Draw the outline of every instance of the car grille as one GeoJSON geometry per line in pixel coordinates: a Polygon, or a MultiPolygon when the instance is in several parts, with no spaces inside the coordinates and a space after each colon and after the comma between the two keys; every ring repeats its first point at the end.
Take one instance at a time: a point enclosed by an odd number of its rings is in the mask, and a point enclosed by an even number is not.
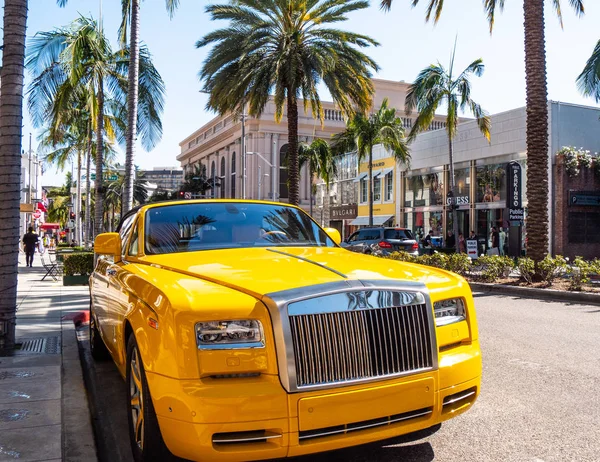
{"type": "Polygon", "coordinates": [[[317,385],[348,382],[365,379],[410,373],[425,370],[433,367],[433,360],[431,327],[426,304],[327,313],[307,314],[289,316],[293,343],[296,372],[296,383],[299,388],[317,385]]]}

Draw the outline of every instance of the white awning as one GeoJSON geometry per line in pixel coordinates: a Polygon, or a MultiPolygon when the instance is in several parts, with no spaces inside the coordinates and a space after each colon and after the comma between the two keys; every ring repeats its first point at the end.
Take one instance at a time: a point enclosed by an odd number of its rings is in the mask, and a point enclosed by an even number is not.
{"type": "Polygon", "coordinates": [[[380,176],[382,172],[381,168],[380,170],[374,170],[373,173],[372,178],[374,179],[378,178],[379,174],[380,176]]]}
{"type": "MultiPolygon", "coordinates": [[[[392,215],[373,215],[373,225],[382,225],[394,216],[392,215]]],[[[365,226],[369,224],[369,216],[359,216],[353,220],[350,224],[356,226],[365,226]]]]}
{"type": "Polygon", "coordinates": [[[364,173],[360,173],[353,181],[356,183],[360,182],[361,180],[365,178],[368,174],[367,172],[362,172],[364,173]]]}
{"type": "Polygon", "coordinates": [[[381,173],[382,177],[384,177],[389,173],[393,171],[395,167],[391,167],[383,169],[381,173]]]}

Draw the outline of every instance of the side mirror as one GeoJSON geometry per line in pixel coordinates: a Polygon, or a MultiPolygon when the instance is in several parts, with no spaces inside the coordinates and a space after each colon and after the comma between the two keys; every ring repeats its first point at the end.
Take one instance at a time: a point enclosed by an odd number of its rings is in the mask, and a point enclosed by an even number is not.
{"type": "Polygon", "coordinates": [[[334,242],[338,246],[341,242],[341,236],[338,230],[334,228],[324,228],[324,230],[327,234],[334,242]]]}
{"type": "Polygon", "coordinates": [[[114,257],[115,263],[121,260],[121,239],[119,233],[103,233],[98,235],[95,239],[94,244],[94,250],[95,254],[102,255],[110,255],[114,257]]]}

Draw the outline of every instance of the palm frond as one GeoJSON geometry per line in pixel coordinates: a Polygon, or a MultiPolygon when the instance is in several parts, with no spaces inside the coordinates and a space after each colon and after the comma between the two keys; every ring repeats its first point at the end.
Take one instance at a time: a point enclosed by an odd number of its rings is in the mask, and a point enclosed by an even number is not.
{"type": "Polygon", "coordinates": [[[593,97],[596,102],[600,102],[600,39],[596,45],[582,72],[577,78],[577,85],[580,92],[585,96],[593,97]]]}

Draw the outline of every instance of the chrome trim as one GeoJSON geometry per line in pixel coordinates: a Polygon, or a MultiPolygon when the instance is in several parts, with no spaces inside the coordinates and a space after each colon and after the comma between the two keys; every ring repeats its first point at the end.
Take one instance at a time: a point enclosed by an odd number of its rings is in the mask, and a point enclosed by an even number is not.
{"type": "Polygon", "coordinates": [[[458,394],[458,396],[452,395],[449,396],[445,398],[443,402],[443,406],[449,405],[462,400],[471,396],[475,394],[476,393],[474,390],[462,395],[458,394]],[[453,396],[455,396],[455,397],[447,401],[445,400],[448,398],[453,396]]]}
{"type": "Polygon", "coordinates": [[[225,444],[230,443],[238,443],[259,442],[265,440],[281,438],[282,434],[265,433],[264,435],[259,435],[252,437],[247,437],[243,438],[237,437],[233,437],[229,438],[221,436],[216,440],[213,435],[212,443],[217,443],[225,444]]]}
{"type": "MultiPolygon", "coordinates": [[[[270,313],[273,325],[279,370],[281,383],[288,392],[326,389],[395,378],[438,369],[438,352],[433,309],[428,290],[425,284],[418,282],[394,280],[360,280],[349,279],[266,294],[262,298],[270,313]],[[420,321],[429,324],[429,342],[432,351],[422,353],[431,359],[431,367],[388,375],[379,375],[361,379],[299,387],[297,383],[296,368],[291,326],[288,309],[291,307],[292,313],[305,314],[330,313],[330,318],[340,321],[341,313],[351,311],[357,312],[370,311],[379,308],[388,308],[392,302],[401,298],[405,300],[421,300],[421,296],[426,306],[427,318],[420,321]],[[338,301],[337,309],[332,309],[330,305],[323,303],[323,299],[338,301]],[[303,307],[299,305],[291,306],[300,301],[309,302],[303,307]]],[[[356,355],[349,355],[340,350],[339,355],[340,366],[345,376],[352,361],[357,361],[356,355]]],[[[362,338],[352,338],[355,351],[368,345],[369,341],[364,334],[362,338]]],[[[363,362],[359,369],[374,373],[377,364],[363,362]]],[[[308,363],[311,367],[310,373],[313,377],[317,372],[314,367],[314,358],[308,363]]],[[[304,332],[311,328],[303,322],[296,328],[304,332]]],[[[404,315],[397,315],[395,322],[408,322],[404,315]]],[[[360,320],[364,327],[365,320],[360,320]]],[[[336,331],[335,336],[342,335],[336,331]]]]}
{"type": "Polygon", "coordinates": [[[265,344],[263,340],[259,342],[235,343],[220,344],[208,345],[202,344],[198,345],[198,350],[227,350],[248,349],[265,348],[265,344]]]}
{"type": "Polygon", "coordinates": [[[307,258],[289,253],[274,249],[268,247],[267,250],[276,253],[294,258],[313,264],[322,268],[330,271],[346,279],[348,278],[348,276],[330,267],[307,258]]]}
{"type": "Polygon", "coordinates": [[[307,435],[299,436],[299,440],[310,439],[339,434],[345,433],[344,434],[365,429],[383,426],[391,425],[391,424],[424,416],[429,415],[433,413],[432,409],[426,411],[418,413],[395,418],[384,421],[368,424],[363,425],[355,427],[346,428],[335,430],[325,431],[321,433],[314,433],[307,435]]]}

